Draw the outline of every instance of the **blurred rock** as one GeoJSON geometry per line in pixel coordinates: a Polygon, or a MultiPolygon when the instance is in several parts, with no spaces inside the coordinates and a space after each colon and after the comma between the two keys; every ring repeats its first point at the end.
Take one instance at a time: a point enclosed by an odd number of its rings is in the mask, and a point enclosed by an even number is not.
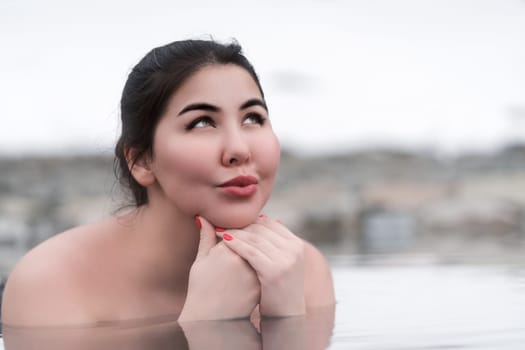
{"type": "Polygon", "coordinates": [[[464,234],[474,235],[479,237],[483,235],[498,237],[508,234],[521,234],[523,230],[522,224],[523,208],[516,204],[506,200],[470,198],[449,198],[434,203],[422,209],[418,212],[420,220],[421,229],[425,232],[454,232],[464,234]]]}
{"type": "MultiPolygon", "coordinates": [[[[502,246],[522,247],[525,240],[525,146],[513,145],[492,154],[468,154],[455,157],[445,157],[426,152],[421,153],[392,150],[371,150],[311,158],[303,158],[284,151],[273,195],[264,210],[266,214],[280,220],[302,237],[322,246],[330,245],[345,253],[410,252],[448,246],[439,242],[471,242],[482,239],[487,242],[491,240],[502,246]]],[[[101,155],[95,156],[33,158],[0,158],[0,276],[5,275],[24,252],[52,235],[74,226],[102,218],[125,204],[124,197],[114,179],[112,157],[101,155]]]]}

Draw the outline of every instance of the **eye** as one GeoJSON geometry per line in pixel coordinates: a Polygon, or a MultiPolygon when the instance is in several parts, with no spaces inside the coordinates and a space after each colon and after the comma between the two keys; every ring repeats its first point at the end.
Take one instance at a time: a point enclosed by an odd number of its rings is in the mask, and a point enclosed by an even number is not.
{"type": "Polygon", "coordinates": [[[243,121],[243,124],[255,124],[264,125],[266,118],[261,115],[257,113],[250,113],[246,115],[243,121]]]}
{"type": "Polygon", "coordinates": [[[195,128],[204,128],[210,126],[215,126],[215,125],[214,121],[209,117],[205,116],[204,117],[200,117],[193,120],[188,124],[186,125],[185,129],[189,131],[195,128]]]}

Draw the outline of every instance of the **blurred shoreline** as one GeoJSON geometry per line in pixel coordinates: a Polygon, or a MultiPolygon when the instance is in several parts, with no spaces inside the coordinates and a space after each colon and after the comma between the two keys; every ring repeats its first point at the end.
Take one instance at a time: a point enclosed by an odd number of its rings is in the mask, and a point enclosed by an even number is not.
{"type": "MultiPolygon", "coordinates": [[[[274,192],[264,211],[269,216],[279,218],[295,232],[335,256],[370,257],[414,256],[423,261],[446,263],[463,262],[525,262],[525,144],[513,144],[497,152],[440,156],[427,152],[404,151],[389,149],[361,150],[343,154],[303,157],[284,151],[274,192]]],[[[0,157],[0,277],[7,275],[17,259],[33,246],[57,233],[77,225],[97,220],[112,213],[126,202],[113,174],[113,160],[110,155],[73,155],[0,157]]]]}

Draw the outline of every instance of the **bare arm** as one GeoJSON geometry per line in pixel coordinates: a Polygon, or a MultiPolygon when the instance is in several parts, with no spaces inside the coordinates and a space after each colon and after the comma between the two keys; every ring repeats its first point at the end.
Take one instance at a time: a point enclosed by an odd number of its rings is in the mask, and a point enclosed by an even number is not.
{"type": "Polygon", "coordinates": [[[56,258],[57,251],[47,248],[43,249],[37,248],[29,253],[15,266],[8,279],[3,296],[2,311],[2,324],[16,326],[46,326],[89,322],[82,309],[82,303],[78,302],[79,293],[73,289],[74,280],[66,260],[59,264],[56,258]]]}
{"type": "Polygon", "coordinates": [[[306,307],[308,309],[331,305],[335,304],[335,296],[332,275],[328,264],[324,256],[320,253],[318,249],[308,242],[304,242],[305,270],[305,295],[306,307]]]}

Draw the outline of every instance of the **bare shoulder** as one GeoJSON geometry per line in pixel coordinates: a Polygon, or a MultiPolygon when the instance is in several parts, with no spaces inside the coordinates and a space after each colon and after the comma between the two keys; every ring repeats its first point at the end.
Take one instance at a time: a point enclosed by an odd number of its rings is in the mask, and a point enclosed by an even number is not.
{"type": "Polygon", "coordinates": [[[307,307],[316,307],[330,305],[335,303],[335,296],[332,275],[327,260],[318,249],[309,242],[304,241],[305,275],[305,296],[307,307]]]}
{"type": "Polygon", "coordinates": [[[2,321],[5,325],[38,326],[56,325],[62,323],[85,322],[84,314],[80,300],[82,296],[82,284],[78,282],[83,266],[82,252],[86,247],[86,237],[98,227],[95,225],[86,225],[56,235],[32,249],[19,261],[11,272],[4,291],[2,307],[2,321]]]}

